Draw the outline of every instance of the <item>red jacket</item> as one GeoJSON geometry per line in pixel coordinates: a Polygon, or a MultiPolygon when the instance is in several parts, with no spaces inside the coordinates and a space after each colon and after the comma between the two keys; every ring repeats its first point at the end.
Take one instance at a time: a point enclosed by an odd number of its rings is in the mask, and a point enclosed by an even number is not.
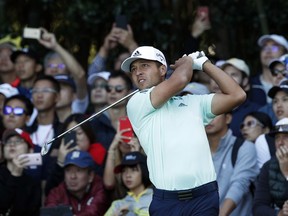
{"type": "Polygon", "coordinates": [[[109,206],[109,205],[106,193],[104,189],[103,183],[101,178],[97,174],[91,184],[91,188],[83,198],[82,200],[79,200],[68,192],[66,189],[65,183],[63,182],[57,187],[52,189],[47,197],[45,201],[45,207],[54,207],[60,205],[67,205],[72,207],[73,214],[79,216],[103,216],[109,206]]]}

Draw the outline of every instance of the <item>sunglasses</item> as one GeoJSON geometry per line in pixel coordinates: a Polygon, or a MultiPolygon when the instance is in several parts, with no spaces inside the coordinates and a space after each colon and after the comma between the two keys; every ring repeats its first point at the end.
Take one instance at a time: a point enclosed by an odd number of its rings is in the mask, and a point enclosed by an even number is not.
{"type": "Polygon", "coordinates": [[[106,90],[109,94],[114,88],[115,92],[119,93],[123,92],[126,88],[125,86],[118,85],[114,86],[108,85],[106,86],[106,90]]]}
{"type": "Polygon", "coordinates": [[[255,120],[251,120],[246,123],[247,124],[243,123],[241,124],[240,127],[241,130],[245,128],[243,127],[253,128],[257,126],[258,125],[262,127],[263,127],[265,126],[261,123],[255,120]]]}
{"type": "Polygon", "coordinates": [[[265,46],[261,48],[263,49],[260,50],[267,52],[270,51],[274,53],[278,52],[280,49],[281,48],[277,45],[273,45],[269,46],[265,46]]]}
{"type": "Polygon", "coordinates": [[[25,109],[21,107],[14,107],[14,108],[10,106],[4,106],[3,110],[3,114],[6,115],[10,115],[12,113],[17,116],[20,116],[26,113],[25,109]]]}
{"type": "Polygon", "coordinates": [[[288,71],[284,69],[285,70],[281,70],[275,69],[271,71],[273,76],[278,76],[276,75],[281,74],[283,76],[284,76],[288,75],[288,71]]]}
{"type": "Polygon", "coordinates": [[[65,64],[61,63],[59,64],[48,64],[47,68],[48,67],[49,68],[56,69],[56,68],[60,69],[64,69],[66,67],[65,64]]]}

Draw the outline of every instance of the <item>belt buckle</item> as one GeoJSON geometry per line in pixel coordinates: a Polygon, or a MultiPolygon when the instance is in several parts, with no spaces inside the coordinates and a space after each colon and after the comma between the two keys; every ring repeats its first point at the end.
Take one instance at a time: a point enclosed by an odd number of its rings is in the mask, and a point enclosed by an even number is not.
{"type": "Polygon", "coordinates": [[[193,197],[193,195],[192,190],[186,190],[184,191],[178,191],[177,194],[179,200],[185,200],[192,199],[193,197]]]}

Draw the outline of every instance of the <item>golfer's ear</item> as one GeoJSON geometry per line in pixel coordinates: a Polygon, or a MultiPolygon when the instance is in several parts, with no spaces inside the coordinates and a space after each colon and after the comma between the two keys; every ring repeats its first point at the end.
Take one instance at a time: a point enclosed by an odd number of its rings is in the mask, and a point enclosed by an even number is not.
{"type": "Polygon", "coordinates": [[[160,69],[160,72],[161,76],[165,76],[167,71],[166,68],[166,66],[162,65],[161,65],[159,69],[160,69]]]}

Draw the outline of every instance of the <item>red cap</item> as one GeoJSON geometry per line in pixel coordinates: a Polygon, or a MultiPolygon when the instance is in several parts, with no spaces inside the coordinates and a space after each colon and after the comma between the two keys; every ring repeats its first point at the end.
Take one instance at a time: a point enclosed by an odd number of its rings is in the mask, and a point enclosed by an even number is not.
{"type": "Polygon", "coordinates": [[[3,141],[4,145],[8,138],[10,138],[12,136],[19,136],[28,144],[29,148],[33,148],[34,145],[31,139],[29,134],[21,129],[17,128],[13,129],[6,129],[3,134],[2,139],[2,143],[3,141]]]}

